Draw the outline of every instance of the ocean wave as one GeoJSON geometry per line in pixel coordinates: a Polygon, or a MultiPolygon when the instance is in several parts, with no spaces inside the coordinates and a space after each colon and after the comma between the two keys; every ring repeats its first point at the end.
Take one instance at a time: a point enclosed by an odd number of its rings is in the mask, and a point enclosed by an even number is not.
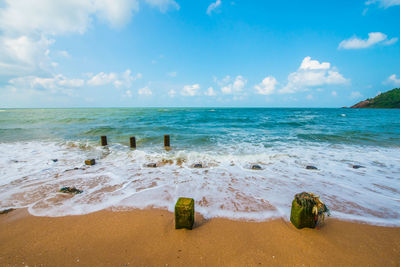
{"type": "Polygon", "coordinates": [[[281,217],[288,219],[290,215],[290,206],[294,195],[302,191],[309,191],[318,194],[331,209],[334,217],[374,224],[400,226],[400,204],[399,199],[400,167],[397,149],[391,148],[342,145],[327,145],[312,143],[281,143],[272,147],[258,146],[248,143],[238,143],[227,149],[224,144],[200,149],[174,149],[167,151],[159,147],[146,147],[135,150],[120,144],[113,144],[107,147],[102,147],[90,141],[78,142],[56,142],[31,141],[29,142],[0,143],[0,209],[27,207],[32,215],[45,216],[59,216],[88,213],[107,208],[135,208],[158,207],[172,211],[177,198],[182,196],[193,197],[196,201],[196,210],[206,217],[223,217],[258,221],[281,217]],[[75,186],[85,192],[71,198],[57,192],[63,186],[75,186]],[[96,158],[97,164],[93,166],[85,166],[83,162],[89,158],[96,158]],[[315,165],[319,170],[306,170],[306,165],[315,165]],[[156,168],[145,167],[149,163],[156,163],[156,168]],[[251,168],[255,163],[261,167],[258,171],[251,168]],[[359,165],[365,168],[354,169],[352,165],[359,165]],[[201,164],[201,168],[195,168],[195,164],[201,164]]]}

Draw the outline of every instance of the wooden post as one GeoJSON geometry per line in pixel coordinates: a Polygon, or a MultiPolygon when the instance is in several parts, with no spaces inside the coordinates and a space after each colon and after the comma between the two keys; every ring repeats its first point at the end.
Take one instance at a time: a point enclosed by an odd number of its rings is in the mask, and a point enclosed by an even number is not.
{"type": "Polygon", "coordinates": [[[168,135],[164,135],[164,145],[166,148],[170,148],[170,136],[168,135]]]}
{"type": "Polygon", "coordinates": [[[136,148],[136,141],[135,137],[130,137],[130,147],[132,148],[136,148]]]}
{"type": "Polygon", "coordinates": [[[107,137],[105,136],[101,136],[101,145],[103,146],[107,146],[107,137]]]}
{"type": "Polygon", "coordinates": [[[192,230],[194,222],[195,210],[194,203],[194,199],[188,198],[179,198],[175,206],[175,228],[178,229],[186,228],[187,229],[192,230]]]}

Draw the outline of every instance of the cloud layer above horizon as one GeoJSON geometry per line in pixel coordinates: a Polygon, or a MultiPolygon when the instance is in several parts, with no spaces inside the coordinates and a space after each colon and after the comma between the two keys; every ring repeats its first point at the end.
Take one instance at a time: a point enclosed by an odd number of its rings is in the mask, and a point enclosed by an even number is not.
{"type": "MultiPolygon", "coordinates": [[[[205,4],[168,0],[82,0],[78,1],[26,0],[7,0],[0,7],[0,97],[6,101],[2,106],[47,106],[50,102],[55,106],[179,106],[298,106],[341,105],[377,91],[382,91],[382,87],[399,86],[400,70],[392,67],[390,51],[394,51],[395,59],[399,60],[398,28],[380,27],[382,31],[370,31],[340,28],[336,29],[338,38],[312,39],[303,44],[295,39],[308,34],[296,29],[292,24],[281,24],[278,28],[262,14],[275,8],[277,17],[284,6],[262,5],[255,12],[253,4],[241,2],[211,1],[205,4]],[[360,66],[365,66],[371,55],[375,61],[380,55],[388,67],[372,79],[360,82],[357,70],[348,67],[353,64],[349,50],[367,50],[371,52],[359,61],[360,66]],[[251,16],[242,15],[241,11],[249,9],[255,13],[251,16]],[[91,56],[93,50],[103,51],[95,57],[91,56]],[[286,38],[288,34],[294,36],[293,40],[286,38]],[[114,40],[105,36],[114,36],[114,40]]],[[[382,12],[399,11],[400,2],[396,0],[366,1],[366,6],[383,10],[382,12]]],[[[313,24],[314,28],[309,31],[317,34],[326,31],[313,24]]]]}

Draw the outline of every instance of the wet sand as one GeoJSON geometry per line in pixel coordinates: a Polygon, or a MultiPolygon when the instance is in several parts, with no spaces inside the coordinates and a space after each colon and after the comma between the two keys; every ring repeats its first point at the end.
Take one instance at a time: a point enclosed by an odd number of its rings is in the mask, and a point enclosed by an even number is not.
{"type": "Polygon", "coordinates": [[[329,217],[319,229],[297,229],[288,222],[281,219],[264,222],[251,222],[235,221],[219,218],[207,220],[196,214],[196,227],[192,230],[175,230],[173,214],[165,210],[102,211],[86,215],[59,217],[37,217],[29,215],[26,210],[22,209],[0,215],[0,266],[261,266],[400,266],[400,228],[375,226],[339,221],[329,217]]]}

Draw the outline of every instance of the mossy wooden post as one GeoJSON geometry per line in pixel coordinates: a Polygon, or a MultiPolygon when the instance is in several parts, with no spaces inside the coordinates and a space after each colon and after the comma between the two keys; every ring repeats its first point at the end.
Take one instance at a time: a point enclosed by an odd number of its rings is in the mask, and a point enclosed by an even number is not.
{"type": "Polygon", "coordinates": [[[166,148],[170,148],[170,136],[168,135],[164,135],[164,147],[166,148]]]}
{"type": "Polygon", "coordinates": [[[95,159],[87,159],[89,160],[85,160],[85,164],[88,165],[95,165],[96,164],[95,159]]]}
{"type": "Polygon", "coordinates": [[[180,229],[184,228],[192,230],[192,229],[194,222],[194,199],[188,198],[179,198],[175,206],[175,227],[176,229],[180,229]]]}
{"type": "Polygon", "coordinates": [[[136,147],[136,141],[135,137],[130,137],[130,147],[135,149],[136,147]]]}
{"type": "Polygon", "coordinates": [[[101,145],[103,146],[107,146],[107,136],[101,136],[101,145]]]}
{"type": "Polygon", "coordinates": [[[292,202],[291,213],[290,220],[295,227],[299,229],[307,227],[310,228],[315,228],[317,221],[317,217],[313,212],[313,208],[315,204],[314,200],[310,198],[310,194],[304,192],[299,194],[295,195],[295,199],[292,202]]]}

